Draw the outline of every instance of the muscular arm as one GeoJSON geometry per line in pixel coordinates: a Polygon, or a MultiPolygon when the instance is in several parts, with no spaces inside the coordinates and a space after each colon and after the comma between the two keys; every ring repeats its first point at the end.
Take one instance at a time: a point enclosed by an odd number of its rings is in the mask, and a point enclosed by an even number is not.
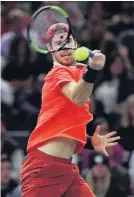
{"type": "Polygon", "coordinates": [[[82,79],[77,83],[73,82],[67,83],[67,84],[63,86],[62,91],[63,94],[69,99],[73,102],[78,105],[83,105],[86,101],[91,95],[92,93],[94,83],[93,85],[93,83],[89,83],[85,81],[82,79]]]}
{"type": "Polygon", "coordinates": [[[98,51],[94,51],[94,57],[89,61],[88,70],[89,72],[84,73],[84,78],[81,79],[78,83],[72,82],[68,83],[62,87],[62,93],[73,102],[78,105],[83,105],[91,95],[92,93],[93,88],[95,79],[96,75],[97,77],[96,73],[100,71],[97,70],[101,70],[104,66],[105,62],[105,56],[99,52],[98,51]],[[85,75],[86,74],[88,75],[85,75]]]}

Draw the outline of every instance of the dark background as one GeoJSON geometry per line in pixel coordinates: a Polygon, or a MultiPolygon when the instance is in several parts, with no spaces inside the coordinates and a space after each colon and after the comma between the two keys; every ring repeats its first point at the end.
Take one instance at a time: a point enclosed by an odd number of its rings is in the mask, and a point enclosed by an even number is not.
{"type": "MultiPolygon", "coordinates": [[[[76,37],[80,45],[86,46],[92,50],[97,49],[101,50],[106,56],[106,64],[105,68],[101,73],[95,85],[95,88],[92,96],[90,109],[94,116],[94,120],[87,125],[87,132],[90,136],[94,131],[97,124],[101,125],[101,133],[104,134],[114,130],[121,136],[121,139],[116,147],[108,150],[109,154],[110,170],[113,170],[115,166],[119,168],[114,171],[117,183],[114,185],[118,189],[122,187],[127,188],[121,192],[119,196],[124,196],[134,195],[134,2],[125,1],[107,2],[100,1],[80,2],[63,2],[58,1],[56,2],[38,1],[32,2],[22,1],[2,1],[1,4],[1,139],[2,151],[1,164],[2,172],[1,179],[2,197],[20,197],[19,176],[21,166],[26,154],[26,148],[28,137],[35,126],[41,103],[41,90],[42,86],[45,82],[45,75],[52,69],[52,61],[51,56],[47,56],[37,53],[30,48],[27,41],[26,28],[31,15],[40,7],[47,5],[58,5],[67,11],[70,17],[76,37]]],[[[90,151],[83,150],[79,155],[74,156],[74,161],[79,166],[81,175],[86,168],[90,169],[88,160],[90,157],[90,151]]],[[[96,194],[97,197],[108,197],[108,194],[96,194]]],[[[115,196],[113,192],[116,189],[111,189],[112,196],[115,196]]]]}

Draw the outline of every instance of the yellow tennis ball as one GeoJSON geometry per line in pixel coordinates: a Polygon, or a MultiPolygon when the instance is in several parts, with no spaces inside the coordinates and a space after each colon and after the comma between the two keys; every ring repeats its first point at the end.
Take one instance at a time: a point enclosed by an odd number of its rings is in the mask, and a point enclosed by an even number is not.
{"type": "Polygon", "coordinates": [[[89,49],[85,47],[82,47],[78,48],[74,51],[73,56],[76,61],[82,61],[86,60],[89,56],[89,49]]]}

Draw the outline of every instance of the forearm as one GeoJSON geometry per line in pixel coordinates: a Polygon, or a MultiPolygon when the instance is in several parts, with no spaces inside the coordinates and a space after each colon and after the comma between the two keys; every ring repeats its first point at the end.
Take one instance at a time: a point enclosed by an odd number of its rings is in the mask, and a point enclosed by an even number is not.
{"type": "Polygon", "coordinates": [[[90,96],[91,96],[94,84],[93,83],[89,83],[85,81],[82,79],[72,88],[72,101],[77,104],[80,105],[84,104],[90,96]]]}
{"type": "Polygon", "coordinates": [[[90,69],[88,68],[78,83],[72,82],[69,83],[65,85],[64,86],[62,89],[63,94],[67,97],[74,103],[78,105],[83,105],[91,95],[92,93],[93,87],[99,71],[94,70],[90,68],[90,69]]]}
{"type": "Polygon", "coordinates": [[[87,68],[83,74],[83,75],[79,82],[75,83],[76,82],[72,82],[68,83],[62,87],[62,90],[63,94],[73,102],[78,105],[83,105],[91,95],[92,93],[93,87],[98,75],[100,70],[104,67],[105,60],[105,56],[102,54],[98,52],[98,54],[96,51],[96,53],[90,62],[89,61],[90,67],[88,64],[87,68]]]}

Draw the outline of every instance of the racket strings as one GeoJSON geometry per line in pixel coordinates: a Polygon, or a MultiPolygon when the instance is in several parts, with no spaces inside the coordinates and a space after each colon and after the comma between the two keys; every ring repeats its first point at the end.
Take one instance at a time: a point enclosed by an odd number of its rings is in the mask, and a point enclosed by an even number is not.
{"type": "MultiPolygon", "coordinates": [[[[47,44],[51,43],[50,42],[48,38],[47,40],[47,31],[49,28],[51,26],[57,23],[66,23],[67,25],[67,21],[59,12],[53,11],[52,12],[50,9],[46,10],[45,10],[39,13],[34,20],[33,19],[30,25],[30,37],[32,41],[33,41],[35,45],[42,49],[46,50],[47,48],[47,44]]],[[[58,30],[57,28],[57,32],[62,30],[61,29],[60,27],[58,30]]]]}

